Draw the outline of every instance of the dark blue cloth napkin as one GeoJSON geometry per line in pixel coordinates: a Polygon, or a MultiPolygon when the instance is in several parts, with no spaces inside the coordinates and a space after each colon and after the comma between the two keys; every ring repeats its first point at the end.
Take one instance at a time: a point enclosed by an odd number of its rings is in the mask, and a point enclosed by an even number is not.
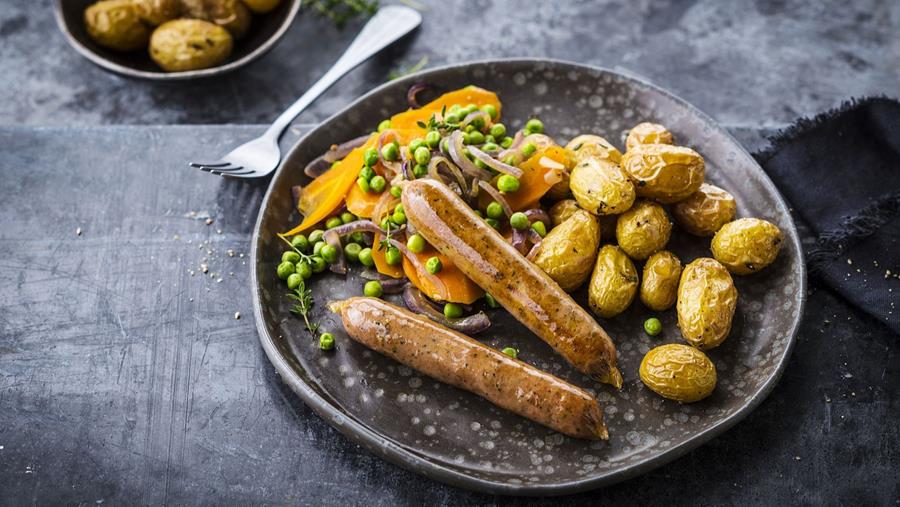
{"type": "Polygon", "coordinates": [[[883,322],[900,335],[900,102],[884,98],[872,98],[851,102],[839,109],[798,123],[772,138],[771,149],[755,156],[792,206],[796,217],[803,221],[817,238],[816,244],[805,251],[810,275],[824,282],[851,303],[883,322]]]}

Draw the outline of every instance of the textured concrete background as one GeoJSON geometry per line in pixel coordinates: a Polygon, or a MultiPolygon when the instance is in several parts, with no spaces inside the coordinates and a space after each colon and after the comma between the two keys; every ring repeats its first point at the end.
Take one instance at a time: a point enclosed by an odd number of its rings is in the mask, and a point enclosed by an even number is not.
{"type": "MultiPolygon", "coordinates": [[[[300,118],[314,123],[386,79],[391,70],[412,65],[427,55],[429,67],[487,57],[542,56],[632,70],[671,90],[725,124],[757,126],[779,124],[835,106],[848,97],[878,94],[900,95],[900,2],[894,0],[821,1],[817,0],[711,0],[689,1],[636,0],[611,3],[592,1],[557,1],[419,0],[426,6],[424,27],[410,40],[379,56],[345,78],[300,118]]],[[[355,36],[355,25],[340,32],[324,21],[302,13],[278,47],[263,59],[230,76],[184,85],[149,83],[121,78],[99,69],[72,51],[56,28],[48,0],[3,0],[0,12],[0,124],[79,124],[268,123],[326,70],[355,36]]]]}

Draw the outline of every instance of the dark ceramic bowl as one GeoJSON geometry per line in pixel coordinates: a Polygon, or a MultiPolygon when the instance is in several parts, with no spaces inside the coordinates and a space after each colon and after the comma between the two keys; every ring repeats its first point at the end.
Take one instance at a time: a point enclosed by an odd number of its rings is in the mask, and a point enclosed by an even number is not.
{"type": "MultiPolygon", "coordinates": [[[[801,316],[805,294],[805,272],[797,232],[782,197],[755,161],[729,134],[706,115],[671,94],[640,79],[599,68],[548,60],[508,60],[470,63],[426,71],[379,87],[320,125],[297,143],[273,178],[257,222],[252,249],[254,308],[261,344],[282,379],[322,417],[345,435],[391,462],[433,478],[470,489],[503,494],[546,495],[570,493],[595,488],[638,475],[673,460],[725,431],[757,407],[774,387],[787,362],[801,316]],[[471,83],[496,91],[503,102],[504,124],[518,129],[532,113],[541,116],[549,134],[563,140],[581,133],[597,133],[620,145],[626,128],[647,119],[668,125],[679,143],[693,147],[706,157],[708,179],[732,192],[739,202],[739,215],[765,218],[779,225],[787,240],[776,262],[758,275],[734,278],[741,297],[730,338],[708,354],[718,367],[719,383],[713,395],[697,404],[683,405],[660,398],[643,386],[638,377],[639,360],[654,345],[681,341],[673,309],[659,314],[665,331],[654,339],[643,333],[642,322],[652,314],[638,302],[617,318],[599,320],[616,342],[625,383],[621,392],[593,382],[573,370],[544,343],[502,311],[492,312],[493,327],[477,338],[492,347],[519,347],[521,359],[595,392],[603,408],[611,437],[607,443],[571,439],[498,408],[471,394],[438,383],[361,346],[346,336],[338,318],[326,310],[328,301],[360,294],[364,281],[354,274],[344,277],[328,274],[314,279],[315,321],[336,336],[337,350],[324,354],[290,309],[284,285],[274,274],[284,246],[276,236],[301,220],[292,207],[291,186],[307,183],[301,168],[333,144],[371,131],[381,118],[405,109],[405,91],[411,83],[424,80],[448,91],[471,83]]],[[[669,247],[685,262],[708,254],[709,241],[675,233],[669,247]]],[[[583,291],[575,299],[585,303],[583,291]]],[[[761,447],[746,452],[767,452],[761,447]]]]}
{"type": "Polygon", "coordinates": [[[284,0],[274,11],[261,15],[254,15],[249,31],[244,38],[235,41],[233,53],[226,62],[218,66],[200,70],[176,72],[165,72],[153,62],[147,51],[119,52],[102,47],[93,41],[88,35],[84,25],[83,14],[86,7],[98,0],[55,0],[54,7],[57,24],[71,46],[83,56],[100,67],[126,76],[144,79],[165,81],[184,80],[221,75],[239,68],[260,57],[272,48],[285,33],[298,13],[301,4],[300,0],[284,0]]]}

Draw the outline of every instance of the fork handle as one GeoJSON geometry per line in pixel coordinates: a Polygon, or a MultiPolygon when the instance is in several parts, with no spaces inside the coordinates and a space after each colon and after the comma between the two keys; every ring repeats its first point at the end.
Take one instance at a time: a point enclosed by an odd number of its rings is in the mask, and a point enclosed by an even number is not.
{"type": "Polygon", "coordinates": [[[295,102],[276,119],[265,133],[277,140],[290,123],[316,99],[344,75],[392,43],[404,36],[421,24],[422,18],[418,12],[408,7],[397,5],[390,5],[380,9],[366,24],[348,48],[332,67],[295,102]]]}

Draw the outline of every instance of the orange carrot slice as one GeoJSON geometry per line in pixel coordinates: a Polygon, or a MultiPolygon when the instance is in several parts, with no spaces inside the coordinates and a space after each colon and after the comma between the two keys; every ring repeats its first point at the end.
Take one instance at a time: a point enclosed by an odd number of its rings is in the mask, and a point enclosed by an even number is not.
{"type": "Polygon", "coordinates": [[[404,257],[403,264],[403,269],[412,284],[427,296],[440,301],[466,304],[470,304],[483,296],[484,291],[460,271],[449,258],[429,247],[422,252],[415,255],[423,266],[431,256],[436,256],[441,259],[443,269],[435,276],[446,286],[443,290],[435,286],[428,276],[418,276],[417,270],[411,262],[404,257]]]}
{"type": "Polygon", "coordinates": [[[499,115],[501,104],[496,94],[475,86],[469,86],[464,88],[449,92],[418,109],[413,109],[394,115],[391,119],[391,127],[395,129],[413,129],[417,128],[423,131],[418,125],[419,121],[427,123],[433,114],[439,113],[444,107],[448,108],[455,104],[462,106],[473,104],[480,107],[489,104],[495,106],[499,115]]]}

